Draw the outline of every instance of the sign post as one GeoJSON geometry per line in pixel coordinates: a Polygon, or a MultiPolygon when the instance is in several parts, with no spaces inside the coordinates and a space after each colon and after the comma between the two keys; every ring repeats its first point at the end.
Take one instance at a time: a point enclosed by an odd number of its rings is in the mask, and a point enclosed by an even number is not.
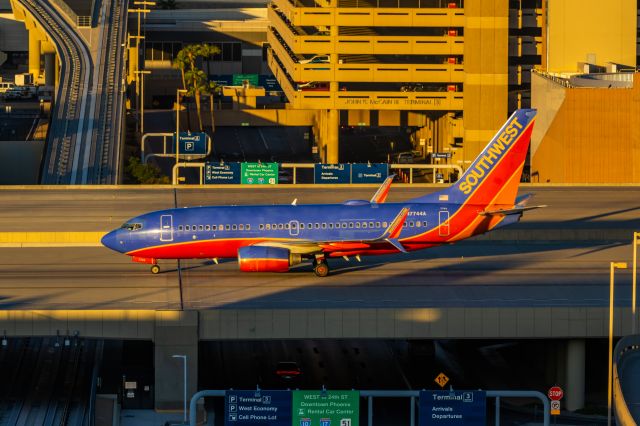
{"type": "Polygon", "coordinates": [[[292,392],[292,426],[359,426],[359,391],[299,391],[297,390],[292,392]]]}
{"type": "Polygon", "coordinates": [[[561,405],[560,401],[564,395],[562,388],[558,386],[552,386],[548,392],[548,396],[551,401],[550,408],[550,415],[560,415],[560,411],[561,405]]]}
{"type": "Polygon", "coordinates": [[[438,425],[455,426],[486,426],[486,393],[483,391],[420,391],[420,409],[419,426],[436,426],[438,425]]]}

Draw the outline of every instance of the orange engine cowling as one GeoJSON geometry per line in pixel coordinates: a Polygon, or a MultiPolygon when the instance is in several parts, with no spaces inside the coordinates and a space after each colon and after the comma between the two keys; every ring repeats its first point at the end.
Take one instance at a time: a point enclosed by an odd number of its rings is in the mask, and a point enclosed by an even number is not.
{"type": "Polygon", "coordinates": [[[289,270],[290,266],[301,263],[302,259],[300,254],[293,254],[288,249],[276,247],[258,246],[245,246],[238,249],[238,260],[241,272],[285,272],[289,270]]]}

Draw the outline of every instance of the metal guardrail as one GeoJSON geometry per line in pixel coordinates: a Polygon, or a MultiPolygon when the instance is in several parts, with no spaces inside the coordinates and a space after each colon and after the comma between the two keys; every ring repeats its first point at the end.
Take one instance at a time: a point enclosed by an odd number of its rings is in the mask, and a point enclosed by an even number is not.
{"type": "MultiPolygon", "coordinates": [[[[411,399],[410,410],[410,416],[411,426],[415,426],[415,405],[416,400],[420,395],[420,391],[409,390],[405,391],[381,390],[364,390],[360,392],[360,397],[367,398],[367,408],[368,412],[367,421],[367,426],[373,426],[373,398],[388,397],[405,397],[411,399]]],[[[536,391],[508,391],[498,390],[496,391],[486,391],[486,396],[496,398],[496,425],[500,424],[499,418],[500,398],[535,398],[540,400],[544,406],[543,426],[550,426],[550,404],[548,398],[540,392],[536,391]]],[[[225,397],[227,391],[223,390],[205,390],[195,393],[191,398],[189,408],[189,426],[197,426],[197,404],[200,399],[206,397],[225,397]]]]}
{"type": "MultiPolygon", "coordinates": [[[[631,414],[623,394],[618,371],[618,367],[625,356],[631,352],[640,350],[640,335],[624,336],[617,344],[614,350],[613,381],[613,403],[616,421],[616,424],[626,426],[637,425],[636,421],[631,414]]],[[[634,380],[638,378],[628,378],[634,380]]]]}

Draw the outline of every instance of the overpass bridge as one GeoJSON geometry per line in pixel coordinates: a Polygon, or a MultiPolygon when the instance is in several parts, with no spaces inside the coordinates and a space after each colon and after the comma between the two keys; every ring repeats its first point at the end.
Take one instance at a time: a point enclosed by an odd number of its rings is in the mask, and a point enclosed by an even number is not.
{"type": "MultiPolygon", "coordinates": [[[[188,353],[195,384],[199,341],[297,339],[556,339],[566,345],[560,360],[567,395],[578,396],[569,406],[579,407],[584,384],[585,339],[608,336],[608,270],[610,261],[631,261],[633,231],[640,228],[638,215],[640,186],[597,187],[525,186],[522,192],[535,192],[535,203],[550,207],[527,213],[520,224],[465,242],[405,255],[364,258],[362,263],[337,261],[330,277],[319,280],[306,265],[285,274],[240,274],[234,261],[217,265],[194,261],[163,264],[164,273],[152,276],[145,267],[99,246],[98,241],[101,234],[143,211],[180,206],[216,204],[291,203],[333,202],[370,196],[375,187],[279,186],[258,189],[238,186],[210,187],[4,187],[0,193],[0,256],[0,328],[9,336],[43,336],[76,329],[81,336],[111,339],[142,339],[155,341],[156,379],[170,377],[180,367],[167,359],[170,353],[188,353]]],[[[615,335],[630,334],[630,273],[620,270],[616,277],[615,335]]],[[[401,200],[436,190],[436,186],[393,186],[389,200],[401,200]]],[[[171,379],[165,388],[156,389],[156,406],[167,407],[181,399],[171,379]]]]}

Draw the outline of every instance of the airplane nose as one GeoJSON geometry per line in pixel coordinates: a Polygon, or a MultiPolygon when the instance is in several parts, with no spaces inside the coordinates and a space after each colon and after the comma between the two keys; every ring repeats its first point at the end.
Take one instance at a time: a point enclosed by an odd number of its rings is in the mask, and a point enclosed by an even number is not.
{"type": "Polygon", "coordinates": [[[102,237],[101,242],[104,246],[113,250],[116,251],[120,252],[120,245],[117,236],[118,231],[116,230],[115,230],[108,233],[102,237]]]}

